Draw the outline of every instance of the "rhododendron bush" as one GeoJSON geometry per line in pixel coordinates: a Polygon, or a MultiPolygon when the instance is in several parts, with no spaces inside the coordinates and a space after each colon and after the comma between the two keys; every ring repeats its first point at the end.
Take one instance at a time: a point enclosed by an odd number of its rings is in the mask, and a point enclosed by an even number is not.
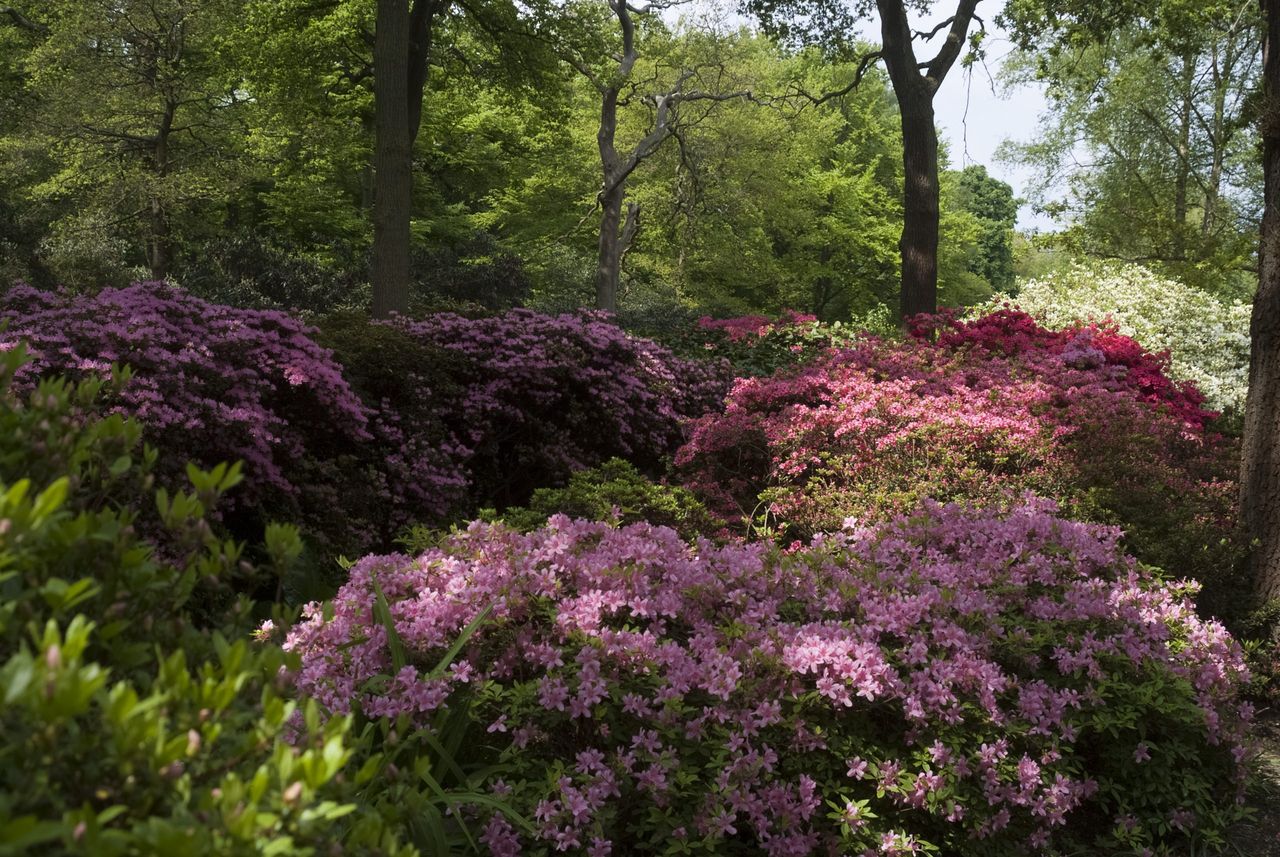
{"type": "Polygon", "coordinates": [[[1091,328],[1048,332],[1023,313],[1003,311],[970,323],[932,318],[918,328],[921,338],[903,343],[868,341],[795,370],[736,382],[724,412],[695,420],[690,441],[676,456],[688,482],[724,518],[767,523],[772,529],[799,536],[839,528],[847,517],[871,521],[909,510],[923,497],[1001,504],[1027,490],[1066,502],[1074,514],[1125,525],[1130,546],[1145,560],[1196,577],[1229,570],[1222,539],[1232,531],[1233,453],[1231,443],[1203,429],[1211,417],[1193,386],[1171,382],[1161,371],[1161,360],[1115,332],[1091,328]]]}
{"type": "Polygon", "coordinates": [[[0,338],[0,348],[10,349],[20,340],[26,341],[34,359],[20,375],[32,386],[42,374],[109,375],[113,363],[126,364],[135,372],[116,405],[148,428],[148,440],[171,453],[164,458],[180,465],[188,459],[208,465],[241,459],[254,478],[245,490],[259,496],[267,489],[292,497],[299,489],[295,464],[325,448],[366,439],[367,410],[349,387],[332,355],[313,341],[310,329],[286,313],[241,309],[209,303],[163,283],[150,281],[88,295],[45,292],[19,284],[0,296],[0,324],[8,323],[0,338]]]}
{"type": "Polygon", "coordinates": [[[1250,306],[1244,302],[1226,300],[1175,279],[1163,277],[1135,264],[1109,265],[1081,265],[1020,284],[1016,298],[998,296],[979,312],[998,309],[1002,302],[1012,301],[1050,328],[1071,328],[1081,323],[1104,323],[1154,351],[1166,351],[1170,354],[1169,374],[1176,379],[1193,382],[1215,410],[1241,412],[1247,392],[1250,306]]]}
{"type": "Polygon", "coordinates": [[[377,325],[351,315],[332,319],[318,332],[285,313],[232,308],[206,302],[165,283],[141,283],[88,295],[43,292],[21,285],[0,296],[1,348],[27,340],[36,360],[23,372],[28,384],[49,373],[109,373],[112,363],[128,364],[135,372],[115,405],[147,426],[148,440],[165,451],[165,462],[243,460],[250,475],[240,505],[289,509],[334,553],[387,545],[398,530],[413,522],[448,523],[483,506],[525,502],[536,488],[564,482],[573,471],[619,456],[652,473],[682,443],[682,422],[719,405],[729,384],[724,364],[682,359],[651,341],[631,337],[601,314],[587,313],[551,317],[519,309],[494,318],[469,319],[450,313],[377,325]]]}
{"type": "Polygon", "coordinates": [[[499,316],[474,319],[448,313],[435,314],[418,321],[404,320],[392,323],[415,340],[465,358],[471,367],[459,378],[461,397],[442,408],[472,479],[480,484],[483,498],[502,504],[525,501],[535,488],[564,481],[572,471],[595,465],[617,455],[651,471],[683,441],[682,422],[720,406],[729,382],[723,365],[678,358],[661,345],[629,335],[602,313],[584,312],[551,316],[517,308],[499,316]]]}
{"type": "Polygon", "coordinates": [[[1251,712],[1234,698],[1246,676],[1239,650],[1221,626],[1198,618],[1183,586],[1163,585],[1119,551],[1117,530],[1062,520],[1047,501],[1029,501],[1002,514],[931,504],[877,527],[844,530],[787,553],[766,543],[690,546],[671,530],[638,523],[620,528],[559,517],[529,534],[479,522],[417,557],[373,556],[360,561],[330,607],[312,605],[285,645],[302,656],[296,686],[331,711],[401,716],[424,723],[455,694],[465,693],[506,774],[494,790],[535,824],[536,835],[520,833],[504,815],[478,816],[491,854],[711,853],[1026,854],[1076,846],[1123,850],[1216,840],[1234,817],[1245,764],[1240,736],[1251,712]],[[467,641],[446,673],[431,672],[460,634],[467,641]]]}

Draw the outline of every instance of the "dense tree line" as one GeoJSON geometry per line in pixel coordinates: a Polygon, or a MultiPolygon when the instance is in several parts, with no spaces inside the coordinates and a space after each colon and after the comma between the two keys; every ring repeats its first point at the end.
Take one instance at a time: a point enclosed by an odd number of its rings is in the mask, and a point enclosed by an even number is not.
{"type": "MultiPolygon", "coordinates": [[[[7,12],[2,20],[4,101],[0,124],[4,278],[84,286],[163,277],[225,300],[321,309],[370,303],[369,283],[409,280],[415,307],[460,298],[490,303],[682,305],[713,311],[775,311],[791,305],[835,319],[898,300],[904,179],[901,123],[888,76],[819,46],[784,48],[763,35],[694,17],[675,24],[651,9],[583,2],[560,7],[403,3],[406,45],[397,42],[379,114],[377,32],[381,6],[355,1],[312,3],[253,0],[167,0],[163,3],[55,3],[7,12]]],[[[947,170],[942,152],[939,277],[943,303],[970,302],[1007,283],[973,260],[1011,242],[1014,210],[1007,206],[993,227],[967,180],[947,170]]],[[[391,289],[374,309],[407,308],[411,296],[391,289]]]]}

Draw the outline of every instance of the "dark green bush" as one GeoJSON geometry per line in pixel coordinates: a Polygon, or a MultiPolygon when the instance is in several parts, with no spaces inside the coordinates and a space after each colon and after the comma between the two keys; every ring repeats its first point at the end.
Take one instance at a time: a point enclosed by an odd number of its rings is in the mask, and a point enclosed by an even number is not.
{"type": "MultiPolygon", "coordinates": [[[[264,569],[245,563],[240,545],[220,537],[207,517],[220,497],[240,480],[239,466],[187,470],[192,488],[175,492],[154,485],[155,453],[140,446],[141,426],[130,420],[97,412],[103,382],[44,380],[21,401],[10,386],[25,357],[20,348],[0,354],[0,728],[0,854],[311,854],[317,851],[389,855],[445,853],[466,840],[457,806],[472,801],[474,767],[446,756],[432,735],[447,737],[455,750],[477,743],[466,731],[465,702],[444,708],[431,734],[384,721],[344,717],[321,720],[314,703],[294,700],[283,675],[299,663],[272,641],[253,645],[246,636],[263,611],[235,592],[245,590],[241,578],[265,576],[280,582],[302,548],[294,526],[267,526],[264,569]]],[[[273,623],[284,629],[288,618],[276,608],[273,623]]]]}
{"type": "MultiPolygon", "coordinates": [[[[657,483],[645,478],[631,463],[615,458],[597,467],[575,472],[566,486],[537,489],[527,506],[509,508],[501,512],[491,509],[481,510],[480,518],[493,522],[499,521],[525,532],[541,528],[552,515],[563,514],[571,518],[613,522],[620,526],[640,522],[673,528],[687,541],[708,536],[726,527],[725,523],[711,515],[693,493],[685,488],[657,483]]],[[[436,540],[427,528],[415,528],[401,541],[411,549],[423,549],[434,545],[436,540]]]]}

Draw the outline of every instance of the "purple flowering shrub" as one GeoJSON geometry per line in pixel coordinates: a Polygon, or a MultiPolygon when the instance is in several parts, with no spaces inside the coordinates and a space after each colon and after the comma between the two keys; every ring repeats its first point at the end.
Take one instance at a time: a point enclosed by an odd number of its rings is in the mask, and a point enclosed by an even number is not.
{"type": "Polygon", "coordinates": [[[112,363],[128,364],[135,372],[112,405],[141,422],[166,462],[193,460],[206,466],[242,459],[250,478],[237,499],[236,512],[266,508],[298,518],[326,553],[360,552],[389,544],[396,533],[410,523],[448,524],[480,508],[526,502],[537,487],[562,483],[575,471],[620,456],[653,473],[683,440],[682,423],[719,405],[729,382],[723,366],[682,359],[653,342],[629,336],[604,317],[590,313],[550,317],[519,309],[494,318],[468,319],[450,313],[377,325],[355,315],[330,318],[318,331],[281,312],[233,308],[207,302],[163,283],[139,283],[86,296],[44,292],[20,285],[0,297],[0,320],[8,323],[0,348],[27,341],[36,359],[23,372],[27,384],[46,374],[109,374],[112,363]]]}
{"type": "MultiPolygon", "coordinates": [[[[497,316],[472,319],[447,312],[416,320],[401,320],[390,323],[420,345],[444,351],[459,359],[459,373],[450,380],[460,388],[456,396],[440,397],[435,389],[436,379],[425,377],[409,379],[411,386],[439,402],[434,414],[448,429],[449,455],[465,468],[474,506],[524,503],[536,488],[564,483],[571,473],[619,456],[647,472],[655,472],[684,439],[683,423],[719,407],[730,382],[723,366],[679,358],[655,342],[630,336],[603,314],[590,312],[549,316],[517,308],[497,316]]],[[[399,464],[411,483],[418,465],[412,452],[399,464]]],[[[410,444],[415,425],[401,425],[410,444]]]]}
{"type": "Polygon", "coordinates": [[[690,546],[672,530],[639,523],[621,527],[557,517],[531,534],[478,522],[418,556],[370,556],[359,562],[329,609],[311,604],[285,644],[302,658],[296,687],[334,713],[398,716],[422,723],[463,694],[507,773],[493,790],[535,824],[536,834],[521,833],[505,816],[480,817],[485,845],[494,855],[690,853],[800,855],[813,853],[1022,855],[1083,846],[1115,852],[1215,841],[1235,818],[1245,764],[1242,734],[1251,713],[1235,696],[1247,675],[1240,651],[1221,625],[1197,617],[1186,584],[1167,585],[1121,553],[1118,530],[1059,519],[1051,502],[1029,500],[1004,514],[931,504],[878,526],[830,534],[789,553],[767,543],[690,546]],[[445,674],[429,674],[453,641],[486,610],[487,617],[445,674]]]}
{"type": "Polygon", "coordinates": [[[244,502],[296,498],[300,489],[298,462],[368,438],[366,409],[348,385],[330,352],[314,343],[311,329],[283,312],[240,309],[209,303],[164,283],[152,282],[105,289],[93,295],[44,292],[20,284],[0,296],[1,349],[11,349],[19,340],[26,341],[33,357],[18,379],[33,387],[41,375],[109,376],[113,364],[128,364],[134,374],[111,405],[145,425],[148,440],[165,451],[162,461],[181,463],[190,460],[205,466],[241,459],[252,476],[241,491],[244,502]]]}

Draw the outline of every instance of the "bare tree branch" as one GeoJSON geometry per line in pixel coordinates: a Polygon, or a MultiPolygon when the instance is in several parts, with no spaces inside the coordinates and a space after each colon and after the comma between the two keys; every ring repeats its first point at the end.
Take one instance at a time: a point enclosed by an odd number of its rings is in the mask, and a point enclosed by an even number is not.
{"type": "Polygon", "coordinates": [[[0,15],[4,15],[10,18],[15,25],[30,32],[42,35],[47,35],[49,31],[48,27],[27,17],[19,10],[10,6],[4,6],[0,8],[0,15]]]}

